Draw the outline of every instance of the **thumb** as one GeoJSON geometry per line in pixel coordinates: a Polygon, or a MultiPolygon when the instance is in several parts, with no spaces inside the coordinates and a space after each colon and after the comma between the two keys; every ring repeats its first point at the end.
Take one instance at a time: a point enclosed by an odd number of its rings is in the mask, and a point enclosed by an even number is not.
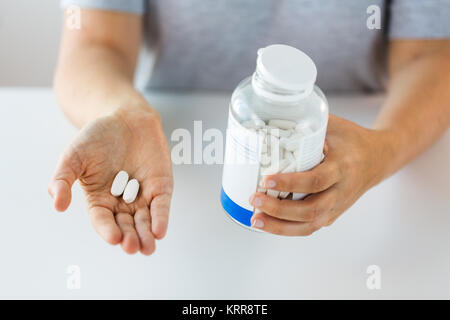
{"type": "Polygon", "coordinates": [[[71,149],[70,149],[64,153],[58,162],[56,169],[48,187],[48,191],[54,200],[54,205],[55,209],[61,212],[66,210],[70,204],[71,200],[71,187],[81,174],[82,170],[82,167],[80,159],[76,153],[71,149]]]}

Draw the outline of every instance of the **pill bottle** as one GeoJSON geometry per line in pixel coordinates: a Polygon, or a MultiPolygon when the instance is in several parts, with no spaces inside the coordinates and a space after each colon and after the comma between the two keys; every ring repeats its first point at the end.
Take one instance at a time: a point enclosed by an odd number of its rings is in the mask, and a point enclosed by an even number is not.
{"type": "Polygon", "coordinates": [[[258,50],[256,68],[253,74],[240,82],[232,94],[229,112],[221,195],[221,204],[226,213],[236,222],[242,226],[252,229],[250,220],[255,211],[249,202],[250,196],[257,191],[273,196],[298,200],[305,196],[304,194],[280,194],[276,191],[263,189],[259,186],[264,174],[271,170],[261,161],[264,157],[269,139],[278,139],[280,147],[278,151],[271,144],[270,151],[272,159],[278,158],[284,164],[277,170],[272,170],[269,174],[280,172],[307,171],[320,163],[323,158],[323,149],[328,119],[328,103],[324,94],[315,84],[317,72],[314,62],[305,53],[291,46],[276,44],[258,50]],[[289,151],[283,149],[282,145],[287,143],[291,137],[289,151]],[[282,124],[278,129],[272,123],[282,124]],[[286,171],[286,162],[290,169],[286,171]],[[276,133],[272,135],[268,129],[276,133]]]}

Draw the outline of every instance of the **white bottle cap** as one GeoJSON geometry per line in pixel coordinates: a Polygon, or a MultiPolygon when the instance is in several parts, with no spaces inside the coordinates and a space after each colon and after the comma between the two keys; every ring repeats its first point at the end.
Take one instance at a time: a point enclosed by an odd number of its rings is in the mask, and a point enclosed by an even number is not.
{"type": "Polygon", "coordinates": [[[257,67],[257,71],[265,81],[278,88],[285,90],[290,90],[304,93],[303,96],[308,95],[313,90],[317,75],[317,70],[315,65],[311,58],[301,51],[291,46],[279,44],[275,44],[258,50],[257,67]]]}

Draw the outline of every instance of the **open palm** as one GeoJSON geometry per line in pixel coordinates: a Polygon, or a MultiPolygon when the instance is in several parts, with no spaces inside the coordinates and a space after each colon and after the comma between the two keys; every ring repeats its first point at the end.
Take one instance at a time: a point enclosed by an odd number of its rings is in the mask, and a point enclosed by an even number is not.
{"type": "Polygon", "coordinates": [[[152,113],[141,110],[120,111],[98,119],[83,128],[62,156],[49,186],[49,192],[54,199],[57,211],[65,211],[71,202],[71,186],[78,178],[86,196],[88,211],[93,225],[98,234],[111,245],[121,243],[123,250],[130,254],[139,251],[149,256],[155,249],[155,238],[160,239],[166,234],[173,183],[171,165],[168,146],[159,118],[152,113]],[[140,189],[135,202],[128,204],[120,197],[111,196],[110,189],[115,176],[121,170],[127,171],[131,178],[136,178],[140,184],[140,189]]]}

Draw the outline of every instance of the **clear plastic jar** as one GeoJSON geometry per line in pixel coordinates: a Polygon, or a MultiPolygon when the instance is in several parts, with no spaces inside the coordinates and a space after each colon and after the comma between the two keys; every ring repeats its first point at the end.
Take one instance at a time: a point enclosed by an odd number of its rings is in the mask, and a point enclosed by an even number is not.
{"type": "MultiPolygon", "coordinates": [[[[326,98],[320,89],[315,84],[317,71],[313,61],[305,54],[299,50],[285,45],[272,45],[258,51],[257,67],[255,73],[241,82],[234,91],[231,99],[228,125],[221,198],[222,206],[232,219],[244,226],[250,227],[250,219],[254,212],[254,208],[249,203],[249,197],[258,190],[258,186],[261,176],[261,157],[263,140],[268,138],[261,136],[262,125],[267,126],[270,120],[286,120],[296,123],[296,131],[292,128],[290,133],[297,132],[298,147],[294,151],[290,149],[295,155],[296,171],[306,171],[317,165],[322,159],[322,154],[328,119],[328,104],[326,98]]],[[[304,194],[292,194],[293,199],[301,199],[304,194]]]]}

